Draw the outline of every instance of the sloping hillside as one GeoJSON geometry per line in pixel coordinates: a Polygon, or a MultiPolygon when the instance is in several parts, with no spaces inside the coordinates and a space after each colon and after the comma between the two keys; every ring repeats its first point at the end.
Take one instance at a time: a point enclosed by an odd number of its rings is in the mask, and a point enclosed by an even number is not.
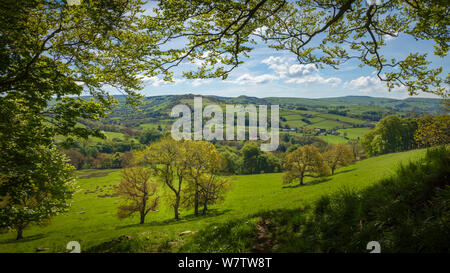
{"type": "Polygon", "coordinates": [[[137,217],[123,220],[119,220],[116,215],[120,200],[116,197],[111,196],[113,186],[118,184],[120,180],[120,172],[116,170],[85,170],[78,173],[78,180],[79,190],[75,195],[71,209],[67,214],[58,216],[46,227],[33,227],[24,231],[24,239],[19,242],[15,241],[15,233],[0,234],[0,252],[35,252],[35,248],[48,248],[50,252],[64,251],[67,242],[74,240],[81,243],[82,250],[105,251],[175,251],[191,237],[191,233],[182,236],[178,235],[185,231],[198,231],[212,224],[228,222],[262,211],[281,208],[288,209],[307,205],[324,195],[334,192],[344,186],[362,189],[374,184],[381,178],[389,176],[400,163],[419,158],[424,155],[424,150],[416,150],[407,152],[385,155],[364,160],[338,170],[335,175],[325,178],[314,180],[308,180],[309,184],[302,187],[282,187],[282,173],[251,175],[231,177],[232,187],[223,203],[213,206],[206,216],[194,217],[191,210],[181,210],[181,221],[173,221],[173,211],[167,206],[162,206],[158,212],[150,213],[147,217],[145,224],[139,226],[137,217]],[[97,246],[106,242],[114,242],[109,244],[97,246]]]}

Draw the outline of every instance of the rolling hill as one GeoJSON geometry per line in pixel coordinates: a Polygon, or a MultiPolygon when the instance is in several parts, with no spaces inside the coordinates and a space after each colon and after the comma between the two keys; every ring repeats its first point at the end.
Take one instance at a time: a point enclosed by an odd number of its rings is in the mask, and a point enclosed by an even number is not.
{"type": "Polygon", "coordinates": [[[282,173],[237,176],[229,177],[232,187],[224,202],[213,206],[206,216],[194,217],[191,210],[181,210],[181,221],[173,221],[173,212],[168,206],[162,206],[158,212],[153,212],[148,215],[145,224],[139,226],[137,217],[119,220],[116,215],[120,200],[112,195],[113,187],[120,182],[120,170],[79,170],[77,183],[79,188],[73,199],[72,206],[67,214],[56,216],[47,227],[36,226],[25,230],[23,240],[17,242],[13,233],[0,234],[0,252],[35,252],[37,248],[43,248],[50,252],[64,251],[67,243],[74,240],[80,242],[82,251],[158,251],[169,252],[176,251],[191,239],[191,234],[216,223],[224,223],[245,217],[259,212],[282,208],[289,209],[304,207],[322,196],[336,191],[345,186],[359,191],[392,174],[394,168],[402,162],[418,159],[424,155],[425,150],[415,150],[406,152],[384,155],[367,159],[337,170],[335,175],[321,179],[307,180],[308,184],[302,187],[282,187],[282,173]],[[186,231],[186,235],[180,236],[180,233],[186,231]]]}

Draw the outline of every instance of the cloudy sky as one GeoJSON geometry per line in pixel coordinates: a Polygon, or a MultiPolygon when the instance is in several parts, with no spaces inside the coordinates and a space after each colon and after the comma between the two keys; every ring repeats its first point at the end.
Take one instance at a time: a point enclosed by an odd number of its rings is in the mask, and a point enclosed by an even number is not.
{"type": "MultiPolygon", "coordinates": [[[[147,96],[171,94],[184,94],[188,93],[208,95],[228,96],[232,97],[242,95],[261,97],[275,96],[280,97],[300,97],[311,98],[334,97],[352,95],[399,98],[399,99],[409,97],[405,89],[399,89],[389,92],[383,83],[378,80],[374,69],[358,67],[358,62],[348,62],[337,70],[330,68],[320,70],[313,64],[302,65],[297,63],[293,54],[285,51],[277,51],[269,48],[262,42],[256,45],[248,58],[242,60],[246,62],[234,70],[229,76],[227,80],[215,79],[205,79],[189,80],[181,78],[181,70],[195,68],[196,64],[184,65],[174,70],[175,76],[175,83],[164,82],[161,78],[155,77],[146,79],[143,93],[147,96]]],[[[409,54],[411,50],[421,53],[428,53],[434,66],[442,66],[445,74],[449,72],[448,67],[449,57],[441,58],[433,56],[433,42],[425,41],[416,41],[408,36],[400,34],[397,38],[389,38],[386,45],[380,52],[390,59],[390,57],[401,58],[409,54]]],[[[430,95],[421,95],[421,97],[434,97],[430,95]]]]}

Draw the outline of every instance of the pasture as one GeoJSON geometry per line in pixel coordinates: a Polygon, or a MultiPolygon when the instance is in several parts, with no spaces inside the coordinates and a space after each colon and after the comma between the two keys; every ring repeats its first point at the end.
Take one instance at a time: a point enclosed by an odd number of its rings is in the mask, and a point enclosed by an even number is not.
{"type": "Polygon", "coordinates": [[[46,226],[35,226],[24,230],[24,240],[16,241],[14,232],[0,234],[0,252],[35,252],[37,248],[48,248],[48,252],[64,252],[68,241],[80,241],[82,251],[99,244],[113,240],[124,235],[133,238],[144,238],[145,246],[144,251],[158,251],[173,252],[178,250],[180,246],[189,241],[192,233],[180,236],[180,232],[189,231],[195,232],[202,229],[209,228],[213,225],[245,217],[263,211],[282,208],[293,208],[302,207],[316,200],[322,195],[332,193],[344,186],[359,190],[368,187],[383,178],[392,174],[394,169],[401,163],[416,159],[424,155],[425,150],[414,150],[406,152],[390,154],[370,158],[336,170],[335,175],[318,179],[309,179],[307,185],[299,187],[295,185],[282,185],[282,173],[234,176],[229,177],[232,187],[224,202],[210,206],[207,216],[194,216],[191,209],[181,210],[181,218],[178,222],[173,219],[173,212],[171,208],[162,204],[158,212],[152,212],[147,215],[146,223],[142,225],[138,224],[138,216],[119,221],[116,215],[121,199],[111,196],[114,186],[120,182],[120,170],[84,170],[77,172],[77,181],[78,189],[72,201],[72,205],[68,213],[56,217],[46,226]]]}

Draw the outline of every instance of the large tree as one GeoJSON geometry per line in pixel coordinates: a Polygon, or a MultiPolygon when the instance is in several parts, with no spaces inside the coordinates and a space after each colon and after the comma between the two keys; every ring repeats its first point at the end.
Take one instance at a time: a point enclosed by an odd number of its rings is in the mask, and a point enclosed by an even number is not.
{"type": "Polygon", "coordinates": [[[46,224],[52,216],[66,211],[70,204],[68,200],[71,198],[74,188],[71,176],[74,169],[67,161],[66,157],[57,150],[52,144],[47,131],[43,127],[39,126],[41,121],[23,100],[4,100],[0,112],[0,229],[5,228],[17,230],[17,239],[21,239],[25,228],[33,224],[46,224]]]}
{"type": "Polygon", "coordinates": [[[69,5],[64,1],[41,1],[33,0],[15,1],[7,0],[0,4],[0,102],[21,98],[33,112],[46,120],[40,124],[53,134],[73,135],[85,137],[90,133],[99,134],[97,131],[82,127],[75,127],[77,119],[98,119],[114,106],[115,99],[107,92],[113,88],[127,95],[130,102],[136,99],[143,79],[163,72],[158,69],[158,60],[165,54],[157,45],[162,38],[156,25],[152,23],[152,17],[143,16],[142,1],[117,0],[113,1],[99,0],[85,0],[79,5],[69,5]],[[90,95],[93,99],[81,99],[78,95],[90,95]]]}
{"type": "MultiPolygon", "coordinates": [[[[219,152],[218,152],[213,144],[205,141],[188,141],[190,140],[184,142],[185,148],[185,153],[183,156],[186,160],[188,170],[187,175],[189,189],[193,196],[192,200],[193,200],[194,211],[195,215],[199,214],[200,197],[202,189],[204,192],[204,199],[215,195],[215,193],[211,192],[216,184],[210,184],[217,181],[215,176],[220,172],[220,170],[223,166],[223,160],[219,152]],[[210,175],[210,177],[205,179],[206,175],[210,175]]],[[[214,199],[213,196],[209,199],[214,199]]]]}
{"type": "Polygon", "coordinates": [[[426,92],[447,96],[449,76],[442,73],[442,67],[430,65],[432,56],[417,52],[415,46],[405,44],[405,51],[410,53],[400,57],[386,55],[383,49],[386,45],[386,39],[403,35],[418,40],[430,40],[434,42],[434,55],[440,57],[447,56],[449,37],[448,27],[450,20],[448,3],[444,0],[389,0],[377,1],[355,0],[302,0],[298,1],[276,0],[233,0],[229,1],[215,0],[194,0],[188,1],[166,0],[161,2],[155,11],[161,25],[165,26],[167,38],[171,41],[182,39],[188,40],[185,47],[174,49],[178,54],[163,66],[167,69],[189,60],[202,60],[202,65],[198,71],[188,71],[184,74],[189,77],[227,77],[228,73],[243,62],[243,57],[247,57],[258,37],[270,47],[280,50],[286,50],[294,54],[300,64],[315,64],[321,67],[328,66],[335,68],[350,60],[357,60],[361,66],[367,66],[373,68],[380,80],[384,81],[389,89],[400,87],[406,88],[411,95],[426,92]]]}
{"type": "Polygon", "coordinates": [[[352,162],[353,157],[353,153],[351,148],[346,144],[342,143],[337,143],[339,144],[332,145],[330,149],[324,153],[324,157],[328,164],[331,169],[331,173],[334,174],[334,172],[338,167],[345,166],[352,162]]]}
{"type": "Polygon", "coordinates": [[[258,158],[260,157],[261,153],[260,147],[259,147],[258,143],[254,142],[249,142],[245,144],[241,150],[243,160],[243,164],[242,169],[243,173],[250,174],[258,173],[258,158]]]}
{"type": "Polygon", "coordinates": [[[165,138],[158,142],[152,144],[143,151],[136,153],[136,163],[147,165],[152,169],[154,174],[159,182],[166,186],[173,195],[172,205],[174,210],[174,218],[178,220],[179,218],[179,211],[183,188],[183,183],[186,179],[188,174],[188,161],[186,157],[186,149],[183,142],[180,142],[169,138],[165,138]]]}
{"type": "Polygon", "coordinates": [[[216,173],[209,173],[211,174],[206,174],[201,177],[199,182],[200,188],[200,202],[203,206],[202,214],[206,216],[208,205],[210,204],[214,204],[220,201],[224,200],[226,192],[230,189],[230,185],[227,179],[222,177],[216,173]]]}
{"type": "Polygon", "coordinates": [[[364,147],[365,150],[368,155],[375,155],[409,150],[415,148],[417,145],[414,139],[414,135],[417,128],[417,120],[410,118],[405,118],[403,119],[397,116],[392,115],[384,118],[379,121],[374,129],[371,130],[363,136],[361,143],[364,147]]]}
{"type": "Polygon", "coordinates": [[[295,181],[299,181],[301,186],[305,184],[303,182],[305,177],[318,177],[328,175],[330,172],[330,167],[328,166],[317,148],[311,145],[307,145],[305,146],[299,147],[294,151],[286,155],[284,166],[285,170],[285,173],[283,177],[283,183],[286,184],[292,183],[295,181]]]}
{"type": "Polygon", "coordinates": [[[143,16],[142,1],[114,0],[85,0],[79,5],[68,5],[66,1],[6,0],[0,2],[0,174],[2,181],[0,200],[9,200],[6,208],[2,210],[2,220],[6,214],[7,225],[18,229],[20,239],[22,228],[33,222],[39,223],[66,208],[66,198],[70,197],[69,183],[70,169],[64,163],[65,158],[54,148],[53,139],[55,135],[66,135],[70,141],[74,136],[83,137],[90,135],[102,136],[98,130],[76,125],[79,119],[99,119],[115,105],[115,101],[108,91],[114,88],[127,95],[131,103],[135,102],[144,77],[149,77],[165,71],[158,70],[158,61],[165,53],[159,50],[157,44],[162,38],[152,18],[143,16]],[[81,98],[80,95],[90,95],[92,98],[81,98]]]}
{"type": "Polygon", "coordinates": [[[158,187],[158,183],[152,180],[152,173],[150,169],[147,169],[142,166],[137,166],[133,167],[125,168],[121,171],[122,177],[120,184],[116,187],[116,194],[124,199],[126,203],[118,207],[118,214],[119,218],[126,218],[131,216],[135,213],[138,212],[140,216],[140,224],[144,224],[146,215],[151,211],[155,211],[159,204],[158,187]]]}

